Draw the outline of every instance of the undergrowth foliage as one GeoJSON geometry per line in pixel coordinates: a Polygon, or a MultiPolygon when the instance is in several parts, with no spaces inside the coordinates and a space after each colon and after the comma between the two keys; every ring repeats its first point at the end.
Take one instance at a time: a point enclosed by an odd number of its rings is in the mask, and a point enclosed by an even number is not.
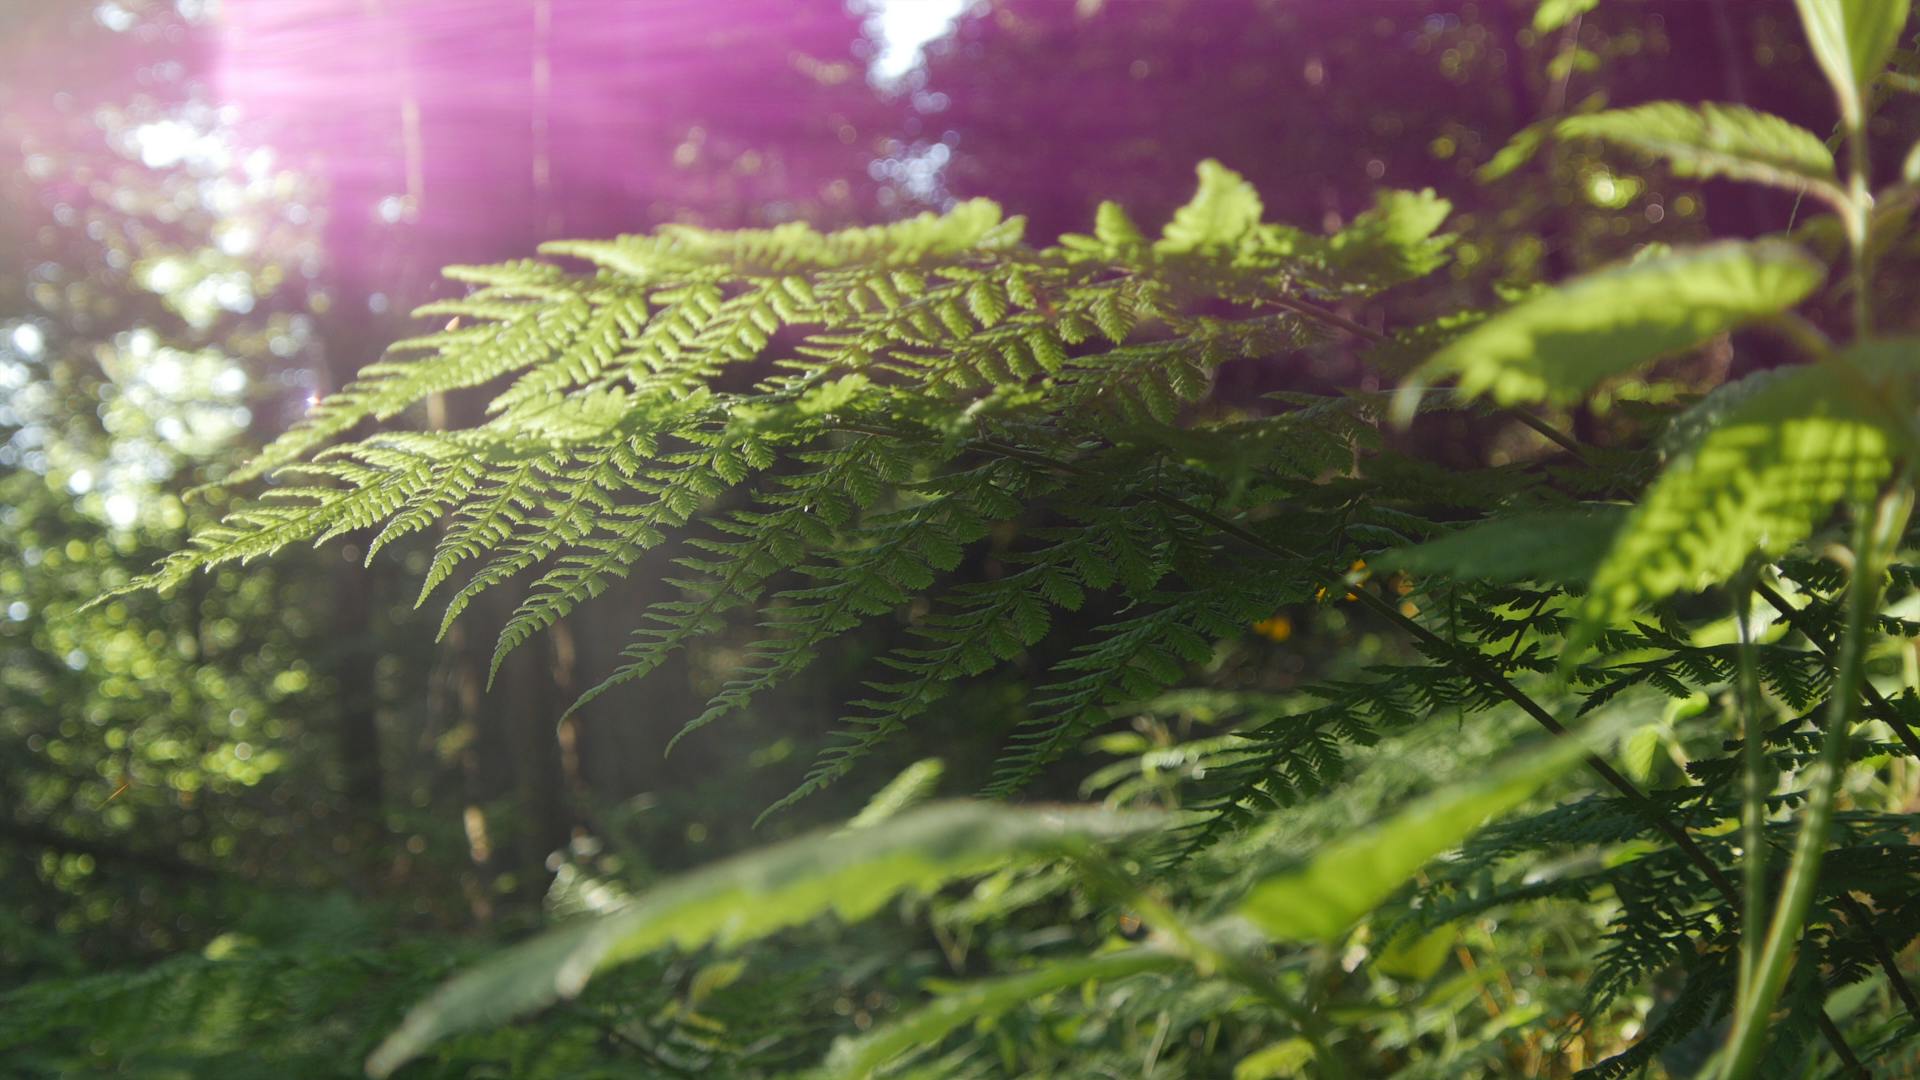
{"type": "Polygon", "coordinates": [[[1917,566],[1906,564],[1916,341],[1874,334],[1875,257],[1905,227],[1920,169],[1875,192],[1863,133],[1871,86],[1906,24],[1905,0],[1802,0],[1814,51],[1839,94],[1845,168],[1818,135],[1736,106],[1653,105],[1568,119],[1554,135],[1610,142],[1693,174],[1783,186],[1809,195],[1848,242],[1840,274],[1792,235],[1654,251],[1489,311],[1383,333],[1342,313],[1445,264],[1447,203],[1428,192],[1390,192],[1332,237],[1266,221],[1255,190],[1217,162],[1201,163],[1195,195],[1155,237],[1109,202],[1086,233],[1041,248],[985,200],[886,226],[823,234],[801,224],[727,233],[672,226],[648,235],[547,245],[548,260],[449,269],[469,294],[420,310],[445,328],[402,343],[267,449],[240,480],[272,475],[260,497],[129,588],[171,589],[207,568],[364,531],[370,559],[408,535],[438,533],[419,600],[446,593],[443,631],[486,588],[519,590],[494,656],[498,660],[666,548],[680,596],[639,613],[623,663],[582,696],[577,709],[742,622],[758,628],[744,662],[681,735],[747,711],[864,624],[915,610],[905,641],[880,658],[829,747],[778,809],[845,777],[885,741],[909,737],[958,682],[1022,659],[1070,611],[1110,611],[1039,680],[986,793],[1009,797],[1125,715],[1191,707],[1218,647],[1279,610],[1344,602],[1407,646],[1280,700],[1213,683],[1205,709],[1225,734],[1140,752],[1094,785],[1116,784],[1111,813],[954,803],[904,810],[900,794],[854,827],[736,858],[515,948],[446,985],[372,1057],[382,1075],[449,1035],[576,995],[596,973],[653,949],[739,946],[828,911],[859,918],[898,892],[990,875],[955,920],[986,935],[1014,912],[1134,913],[1148,938],[1032,962],[996,981],[957,987],[833,1048],[826,1073],[868,1076],[914,1053],[934,1073],[1087,1068],[1145,1024],[1175,1025],[1189,1063],[1239,1059],[1238,1077],[1493,1068],[1513,1031],[1533,1024],[1567,1070],[1602,1078],[1688,1069],[1685,1046],[1706,1041],[1726,1077],[1865,1069],[1911,1054],[1920,1011],[1897,957],[1920,930],[1910,816],[1862,796],[1861,777],[1920,752],[1920,698],[1879,675],[1879,642],[1912,637],[1917,566]],[[1584,982],[1539,988],[1540,1009],[1416,1058],[1405,1047],[1434,1036],[1394,1007],[1432,993],[1449,945],[1489,911],[1549,926],[1560,908],[1592,914],[1584,982]],[[1783,337],[1810,363],[1720,387],[1684,407],[1641,409],[1636,438],[1582,447],[1533,414],[1747,326],[1783,337]],[[1550,738],[1374,827],[1289,849],[1284,830],[1340,799],[1380,751],[1440,725],[1507,743],[1518,719],[1550,738]],[[1278,366],[1322,348],[1359,349],[1400,380],[1395,390],[1226,400],[1214,388],[1227,365],[1278,366]],[[1403,452],[1395,427],[1438,412],[1545,436],[1524,463],[1450,474],[1403,452]],[[436,396],[485,388],[486,420],[458,431],[365,430],[436,396]],[[1020,1009],[1102,1018],[1074,1048],[1005,1018],[1020,1009]],[[1655,984],[1665,1003],[1623,1043],[1593,1033],[1655,984]],[[1794,309],[1833,291],[1855,304],[1839,342],[1794,309]],[[1480,829],[1551,783],[1564,797],[1480,829]],[[990,550],[1006,572],[981,581],[955,571],[990,550]]]}

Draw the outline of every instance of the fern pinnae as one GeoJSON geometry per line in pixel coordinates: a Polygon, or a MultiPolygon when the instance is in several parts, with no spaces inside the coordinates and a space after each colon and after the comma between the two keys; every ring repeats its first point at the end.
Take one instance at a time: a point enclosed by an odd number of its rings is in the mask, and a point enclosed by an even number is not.
{"type": "MultiPolygon", "coordinates": [[[[465,560],[476,558],[510,535],[511,525],[535,505],[546,490],[545,477],[565,462],[566,451],[550,447],[531,451],[523,450],[507,461],[504,470],[490,473],[486,486],[476,489],[477,498],[460,507],[436,548],[414,606],[419,607],[465,560]]],[[[463,610],[471,595],[458,601],[463,610]]],[[[441,636],[450,619],[443,619],[441,636]]]]}
{"type": "Polygon", "coordinates": [[[511,541],[500,548],[485,569],[476,574],[449,605],[448,624],[459,609],[454,606],[492,585],[501,583],[565,547],[586,549],[584,553],[567,556],[559,565],[536,580],[499,635],[489,669],[489,684],[508,652],[564,615],[579,601],[599,592],[607,578],[621,574],[648,548],[662,542],[664,535],[643,521],[619,518],[615,496],[636,483],[629,463],[620,460],[621,447],[613,446],[575,462],[562,479],[571,492],[566,501],[520,527],[511,541]],[[596,536],[610,520],[621,523],[613,539],[596,536]]]}
{"type": "Polygon", "coordinates": [[[995,461],[931,482],[927,499],[911,509],[882,514],[859,529],[859,546],[835,563],[814,563],[795,568],[821,584],[775,594],[792,606],[770,608],[762,626],[773,633],[748,649],[751,658],[743,676],[730,682],[669,741],[669,750],[687,735],[747,706],[754,698],[810,666],[822,644],[851,630],[872,617],[907,602],[912,593],[932,583],[934,574],[956,566],[963,548],[985,535],[986,523],[972,504],[976,488],[993,488],[1003,479],[1017,483],[1022,474],[1008,462],[995,461]]]}
{"type": "Polygon", "coordinates": [[[471,451],[473,440],[437,434],[397,434],[377,437],[341,451],[361,456],[371,463],[396,465],[405,460],[423,461],[432,479],[410,493],[368,545],[366,565],[385,547],[409,535],[426,530],[442,520],[455,507],[465,502],[485,475],[485,461],[471,451]]]}
{"type": "Polygon", "coordinates": [[[856,713],[840,720],[831,744],[821,752],[800,785],[762,812],[761,818],[790,807],[846,775],[857,763],[943,699],[959,679],[981,673],[1016,656],[1043,636],[1050,622],[1050,608],[1078,609],[1086,594],[1075,564],[1085,557],[1077,550],[1086,540],[1076,530],[1069,537],[1034,551],[1004,557],[1024,565],[1020,570],[989,582],[964,585],[939,599],[933,612],[908,632],[926,645],[896,647],[878,659],[880,664],[906,674],[907,679],[867,681],[864,685],[875,695],[849,703],[856,713]]]}
{"type": "MultiPolygon", "coordinates": [[[[1177,681],[1187,665],[1212,657],[1210,638],[1232,633],[1251,620],[1250,610],[1264,605],[1221,588],[1196,588],[1179,595],[1147,598],[1150,610],[1100,627],[1101,640],[1084,645],[1054,667],[1055,681],[1039,686],[1034,715],[1014,734],[983,793],[989,797],[1007,797],[1022,788],[1109,718],[1114,707],[1146,698],[1177,681]]],[[[1270,581],[1262,592],[1269,598],[1286,595],[1270,581]]]]}
{"type": "Polygon", "coordinates": [[[523,538],[499,556],[488,575],[500,581],[566,547],[584,549],[566,556],[529,586],[528,593],[499,634],[491,667],[495,673],[508,652],[568,614],[579,602],[599,594],[613,578],[624,577],[640,555],[665,541],[663,529],[684,526],[688,519],[686,492],[703,501],[748,478],[750,460],[722,441],[685,456],[677,469],[640,472],[638,459],[617,453],[592,466],[593,483],[576,477],[576,501],[551,516],[539,531],[523,538]],[[627,488],[648,492],[653,497],[641,506],[615,505],[613,495],[627,488]]]}
{"type": "Polygon", "coordinates": [[[484,332],[443,343],[430,357],[402,362],[386,360],[367,366],[348,386],[318,402],[304,419],[274,441],[229,480],[236,483],[265,474],[308,453],[368,419],[387,419],[433,394],[482,385],[512,371],[537,364],[566,350],[590,316],[590,304],[572,292],[565,300],[555,304],[526,304],[521,314],[484,332]]]}
{"type": "MultiPolygon", "coordinates": [[[[803,452],[796,457],[815,466],[814,472],[776,479],[780,490],[759,492],[757,496],[775,512],[736,511],[732,518],[714,523],[721,533],[744,536],[745,540],[730,542],[694,537],[688,545],[715,555],[717,559],[680,558],[677,563],[697,576],[668,583],[701,597],[697,603],[684,600],[659,601],[643,612],[633,635],[637,640],[621,651],[624,662],[600,682],[583,693],[569,709],[569,715],[618,686],[646,676],[680,648],[719,629],[718,617],[729,609],[756,601],[771,576],[797,565],[811,548],[831,544],[836,530],[822,520],[816,496],[840,490],[865,469],[881,467],[877,459],[883,439],[859,435],[842,446],[823,451],[803,452]]],[[[763,468],[773,465],[771,457],[753,463],[763,468]]]]}
{"type": "Polygon", "coordinates": [[[498,415],[523,403],[582,388],[604,378],[626,353],[627,343],[642,335],[652,312],[646,294],[636,288],[607,289],[589,294],[596,311],[573,345],[546,363],[525,372],[485,407],[488,415],[498,415]]]}
{"type": "Polygon", "coordinates": [[[287,467],[288,475],[352,481],[348,486],[283,486],[265,491],[259,500],[236,511],[195,535],[189,548],[169,556],[152,571],[99,598],[103,600],[136,589],[169,589],[201,571],[234,562],[244,563],[274,553],[287,545],[372,527],[405,505],[407,498],[430,482],[424,465],[372,467],[334,461],[287,467]]]}

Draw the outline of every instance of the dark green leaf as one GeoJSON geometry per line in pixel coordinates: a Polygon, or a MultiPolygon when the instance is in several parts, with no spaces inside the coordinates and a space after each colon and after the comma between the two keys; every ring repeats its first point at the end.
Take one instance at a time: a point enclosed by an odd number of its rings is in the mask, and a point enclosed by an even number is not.
{"type": "Polygon", "coordinates": [[[1558,583],[1578,583],[1586,580],[1607,550],[1625,512],[1622,508],[1603,506],[1569,510],[1520,513],[1479,523],[1427,543],[1387,553],[1371,561],[1377,571],[1403,570],[1417,574],[1438,574],[1459,579],[1505,582],[1528,580],[1558,583]]]}

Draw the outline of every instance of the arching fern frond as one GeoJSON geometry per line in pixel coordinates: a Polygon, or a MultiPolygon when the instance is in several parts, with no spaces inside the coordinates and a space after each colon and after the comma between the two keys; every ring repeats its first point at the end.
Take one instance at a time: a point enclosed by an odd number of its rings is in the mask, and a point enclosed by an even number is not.
{"type": "MultiPolygon", "coordinates": [[[[545,253],[592,264],[585,274],[535,260],[449,270],[470,292],[418,310],[446,328],[402,343],[272,444],[242,477],[275,471],[279,483],[134,586],[170,588],[198,570],[364,529],[370,553],[433,533],[420,599],[451,585],[442,632],[485,591],[521,582],[525,593],[498,636],[493,663],[631,571],[648,550],[673,550],[685,595],[644,612],[623,664],[582,697],[580,705],[656,669],[668,656],[757,608],[762,640],[682,735],[733,714],[804,669],[833,638],[933,593],[937,611],[914,629],[919,642],[884,661],[905,678],[877,680],[801,792],[814,790],[927,710],[953,681],[1014,660],[1049,626],[1049,610],[1111,588],[1131,611],[1057,671],[993,788],[1015,789],[1124,701],[1167,685],[1261,611],[1311,589],[1290,569],[1251,601],[1208,525],[1163,503],[1169,491],[1229,515],[1309,486],[1366,442],[1376,411],[1339,402],[1262,405],[1272,416],[1198,416],[1222,365],[1287,356],[1340,329],[1315,298],[1363,295],[1438,265],[1445,204],[1429,195],[1390,196],[1334,238],[1262,222],[1259,197],[1228,169],[1204,163],[1197,196],[1151,244],[1117,206],[1101,209],[1094,234],[1042,249],[1022,244],[1022,224],[983,200],[889,225],[823,234],[800,224],[734,232],[670,226],[648,235],[546,245],[545,253]],[[330,442],[436,396],[471,388],[488,395],[478,425],[444,432],[382,432],[323,450],[330,442]],[[1006,581],[940,599],[945,578],[999,526],[1031,531],[1006,581]],[[1204,456],[1261,431],[1223,486],[1204,456]],[[1116,478],[1105,490],[1073,485],[1055,463],[1116,478]]],[[[1318,543],[1326,521],[1304,514],[1302,546],[1318,543]]]]}

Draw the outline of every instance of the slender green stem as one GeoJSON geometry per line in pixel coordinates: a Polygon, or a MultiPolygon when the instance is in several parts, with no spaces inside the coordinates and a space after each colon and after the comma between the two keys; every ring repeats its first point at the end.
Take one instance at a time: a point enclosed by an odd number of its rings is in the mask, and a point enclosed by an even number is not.
{"type": "Polygon", "coordinates": [[[1871,336],[1873,320],[1871,285],[1872,277],[1872,254],[1870,239],[1874,202],[1869,185],[1870,163],[1868,139],[1863,122],[1849,125],[1849,199],[1846,214],[1846,229],[1851,251],[1850,280],[1853,295],[1855,340],[1863,341],[1871,336]]]}
{"type": "Polygon", "coordinates": [[[1753,1074],[1766,1043],[1769,1017],[1789,975],[1824,856],[1842,775],[1851,726],[1856,718],[1870,624],[1877,609],[1886,562],[1904,527],[1913,502],[1911,489],[1903,483],[1882,499],[1875,513],[1859,513],[1846,622],[1831,693],[1821,754],[1810,774],[1803,819],[1781,893],[1756,966],[1750,992],[1739,1001],[1721,1075],[1724,1080],[1744,1080],[1753,1074]]]}
{"type": "Polygon", "coordinates": [[[1759,929],[1766,921],[1766,801],[1776,781],[1765,755],[1765,724],[1762,717],[1762,699],[1752,636],[1752,592],[1750,576],[1736,587],[1736,613],[1739,640],[1736,706],[1743,735],[1743,880],[1744,890],[1738,999],[1750,998],[1759,958],[1759,929]]]}

